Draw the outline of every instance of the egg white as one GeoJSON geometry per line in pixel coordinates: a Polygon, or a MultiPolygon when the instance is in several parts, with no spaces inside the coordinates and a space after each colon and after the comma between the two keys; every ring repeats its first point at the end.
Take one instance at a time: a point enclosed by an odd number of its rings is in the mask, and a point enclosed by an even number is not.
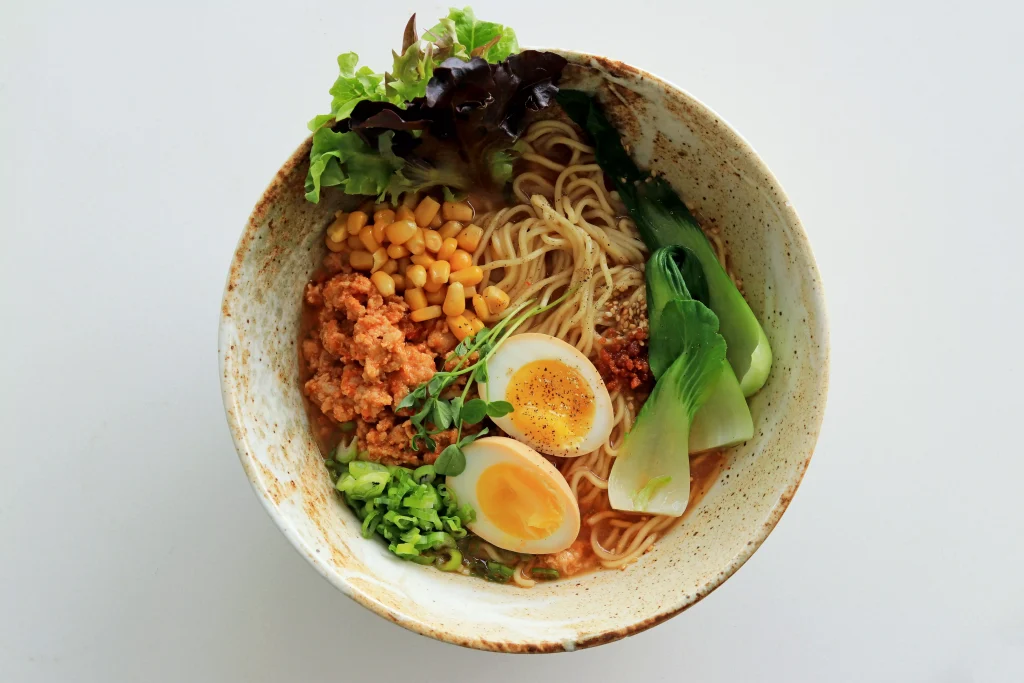
{"type": "Polygon", "coordinates": [[[488,361],[488,382],[480,384],[480,397],[490,401],[509,401],[506,396],[510,379],[523,366],[534,361],[557,360],[578,371],[589,387],[594,397],[594,412],[593,421],[588,431],[567,443],[556,445],[540,443],[513,423],[511,414],[493,420],[506,433],[540,451],[552,455],[564,457],[577,457],[594,451],[607,441],[614,423],[614,412],[610,396],[601,376],[591,361],[575,347],[551,335],[535,333],[526,333],[510,337],[498,348],[488,361]]]}
{"type": "Polygon", "coordinates": [[[484,437],[465,447],[466,468],[460,475],[446,477],[446,483],[460,504],[468,503],[476,511],[476,521],[467,525],[470,530],[486,541],[505,550],[530,554],[542,554],[558,552],[567,548],[576,540],[580,527],[580,516],[578,504],[567,482],[555,467],[542,456],[531,448],[515,440],[503,437],[484,437]],[[501,463],[511,463],[526,469],[537,478],[544,481],[548,489],[554,493],[563,512],[561,523],[553,533],[543,539],[525,539],[516,537],[504,531],[485,515],[477,493],[477,485],[480,477],[488,468],[501,463]]]}

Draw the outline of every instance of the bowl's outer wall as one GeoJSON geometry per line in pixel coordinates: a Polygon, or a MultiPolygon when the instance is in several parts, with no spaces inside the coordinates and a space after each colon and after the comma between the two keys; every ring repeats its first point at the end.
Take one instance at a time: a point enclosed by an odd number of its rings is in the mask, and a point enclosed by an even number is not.
{"type": "Polygon", "coordinates": [[[568,84],[594,88],[640,164],[665,175],[702,219],[717,225],[728,245],[747,298],[771,341],[775,360],[768,384],[750,401],[756,429],[754,440],[732,450],[719,481],[677,531],[624,571],[604,571],[527,590],[451,575],[397,560],[381,544],[361,539],[358,522],[332,490],[304,413],[298,375],[297,335],[303,286],[323,255],[322,234],[343,197],[329,190],[319,206],[306,202],[302,194],[309,147],[308,140],[282,168],[254,210],[232,263],[223,304],[219,344],[223,392],[230,427],[246,474],[273,519],[300,552],[340,591],[402,626],[455,644],[511,652],[550,652],[592,646],[638,632],[672,616],[701,599],[741,566],[774,527],[798,486],[813,451],[825,405],[828,365],[827,329],[820,278],[808,243],[797,217],[774,177],[742,138],[699,101],[650,74],[604,58],[563,51],[573,64],[566,76],[568,84]]]}

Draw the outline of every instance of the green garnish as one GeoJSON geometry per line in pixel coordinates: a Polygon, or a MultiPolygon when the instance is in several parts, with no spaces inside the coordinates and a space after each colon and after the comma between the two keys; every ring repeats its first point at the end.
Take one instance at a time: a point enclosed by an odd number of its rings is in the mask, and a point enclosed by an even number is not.
{"type": "Polygon", "coordinates": [[[468,505],[459,505],[453,493],[443,484],[433,485],[434,468],[428,465],[412,470],[406,468],[356,460],[340,467],[336,487],[362,523],[361,532],[365,539],[377,535],[388,541],[388,550],[402,558],[422,564],[434,564],[444,571],[456,571],[462,563],[462,553],[456,548],[456,541],[467,536],[466,524],[475,521],[475,511],[468,505]]]}
{"type": "Polygon", "coordinates": [[[503,416],[513,411],[513,406],[505,401],[490,402],[477,398],[466,401],[474,381],[487,381],[487,361],[504,341],[529,318],[547,311],[564,301],[574,291],[570,289],[553,302],[524,310],[533,300],[522,302],[491,328],[486,328],[462,341],[447,358],[445,362],[458,360],[452,369],[439,371],[427,382],[421,384],[401,400],[394,410],[411,409],[415,411],[410,420],[417,431],[411,438],[410,447],[418,451],[423,444],[432,451],[437,447],[433,436],[454,426],[458,429],[456,440],[442,451],[434,464],[435,473],[446,476],[457,476],[463,472],[466,464],[464,448],[488,432],[486,428],[475,434],[462,436],[463,424],[478,424],[487,416],[494,418],[503,416]],[[461,394],[450,400],[440,396],[461,377],[468,375],[461,394]],[[472,363],[467,363],[474,352],[478,359],[472,363]]]}
{"type": "Polygon", "coordinates": [[[560,572],[556,569],[550,568],[536,567],[531,569],[530,573],[534,578],[542,580],[556,580],[560,578],[560,572]]]}
{"type": "Polygon", "coordinates": [[[489,580],[501,583],[506,583],[511,580],[514,573],[514,569],[502,563],[491,561],[486,562],[487,572],[484,577],[489,580]]]}
{"type": "Polygon", "coordinates": [[[357,459],[358,455],[357,440],[353,438],[347,443],[339,442],[332,455],[335,462],[342,464],[346,464],[357,459]]]}

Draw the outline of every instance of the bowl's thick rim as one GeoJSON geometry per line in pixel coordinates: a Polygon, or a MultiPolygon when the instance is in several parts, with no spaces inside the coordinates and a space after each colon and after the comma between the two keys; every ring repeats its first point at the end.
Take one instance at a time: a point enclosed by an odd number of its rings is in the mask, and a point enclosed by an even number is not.
{"type": "MultiPolygon", "coordinates": [[[[246,441],[240,428],[242,409],[234,393],[226,368],[228,332],[232,325],[230,296],[235,268],[229,270],[222,303],[218,334],[218,360],[222,397],[234,445],[250,483],[270,517],[295,548],[300,551],[322,576],[343,593],[365,607],[411,631],[449,643],[471,648],[501,652],[549,653],[593,647],[639,633],[667,620],[696,604],[739,570],[761,545],[780,520],[802,480],[814,452],[813,446],[798,467],[796,475],[779,497],[759,530],[730,561],[727,566],[689,599],[679,604],[666,605],[659,613],[642,621],[609,627],[573,644],[551,640],[541,640],[530,643],[512,643],[458,635],[392,609],[345,581],[291,528],[259,476],[250,445],[246,441]]],[[[810,299],[821,322],[822,371],[819,376],[817,389],[824,403],[828,397],[830,349],[828,318],[820,273],[804,228],[783,187],[751,144],[722,116],[684,89],[643,69],[609,58],[578,51],[559,48],[537,48],[560,53],[576,63],[595,62],[605,69],[628,73],[654,82],[668,91],[676,91],[700,110],[717,120],[722,130],[733,138],[734,147],[745,154],[759,172],[775,186],[780,199],[780,211],[809,256],[809,273],[818,284],[810,299]]],[[[257,222],[263,200],[279,185],[290,170],[303,161],[308,152],[310,141],[308,137],[282,167],[261,196],[233,253],[232,264],[237,264],[248,243],[248,233],[257,222]]],[[[824,413],[822,409],[815,424],[809,425],[816,446],[824,413]]]]}

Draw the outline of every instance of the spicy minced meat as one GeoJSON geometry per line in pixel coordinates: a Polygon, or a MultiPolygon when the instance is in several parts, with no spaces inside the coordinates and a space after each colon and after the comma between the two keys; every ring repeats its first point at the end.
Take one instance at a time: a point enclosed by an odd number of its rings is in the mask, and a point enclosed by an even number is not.
{"type": "Polygon", "coordinates": [[[599,339],[599,350],[595,364],[606,384],[609,391],[628,390],[642,394],[649,394],[654,384],[653,376],[650,370],[648,359],[648,327],[639,326],[624,334],[611,329],[607,330],[599,339]]]}
{"type": "Polygon", "coordinates": [[[409,317],[409,307],[402,298],[395,296],[382,297],[368,277],[353,272],[341,263],[331,263],[329,255],[325,262],[325,274],[306,286],[305,304],[313,315],[313,324],[300,349],[306,377],[304,393],[328,420],[338,423],[355,422],[359,448],[371,460],[389,464],[416,465],[432,462],[455,435],[444,432],[434,436],[437,446],[433,452],[413,451],[409,441],[414,432],[408,417],[395,415],[394,408],[410,391],[435,375],[437,357],[447,355],[458,343],[443,321],[413,322],[409,317]]]}

